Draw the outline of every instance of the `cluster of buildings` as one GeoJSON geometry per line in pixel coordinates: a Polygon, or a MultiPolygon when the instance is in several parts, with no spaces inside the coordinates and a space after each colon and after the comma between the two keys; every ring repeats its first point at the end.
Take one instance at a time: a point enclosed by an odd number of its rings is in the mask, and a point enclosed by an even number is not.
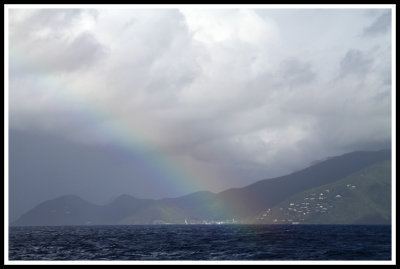
{"type": "MultiPolygon", "coordinates": [[[[258,221],[270,223],[283,224],[299,224],[303,222],[311,215],[320,214],[324,214],[334,207],[333,206],[334,201],[343,198],[342,194],[338,194],[334,193],[329,189],[325,189],[324,191],[317,193],[311,193],[304,197],[302,201],[289,202],[286,207],[282,207],[273,209],[269,208],[264,211],[257,219],[258,221]]],[[[356,186],[351,184],[347,184],[346,187],[351,190],[356,189],[356,186]]]]}

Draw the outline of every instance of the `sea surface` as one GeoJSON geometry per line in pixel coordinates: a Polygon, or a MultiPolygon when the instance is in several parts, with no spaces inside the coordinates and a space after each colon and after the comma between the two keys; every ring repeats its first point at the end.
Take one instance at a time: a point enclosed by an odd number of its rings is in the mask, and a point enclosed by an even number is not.
{"type": "Polygon", "coordinates": [[[349,225],[243,225],[234,224],[230,225],[164,225],[110,226],[65,226],[43,227],[9,227],[9,260],[109,260],[113,261],[142,260],[158,261],[163,260],[234,260],[252,260],[259,261],[294,260],[391,260],[391,226],[349,225]]]}

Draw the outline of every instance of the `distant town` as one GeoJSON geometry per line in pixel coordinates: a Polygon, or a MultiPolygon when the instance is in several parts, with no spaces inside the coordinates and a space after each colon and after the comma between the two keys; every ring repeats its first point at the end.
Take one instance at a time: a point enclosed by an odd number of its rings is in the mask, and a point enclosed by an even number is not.
{"type": "MultiPolygon", "coordinates": [[[[324,214],[334,207],[334,202],[338,200],[343,198],[344,193],[334,193],[329,189],[325,189],[324,191],[317,193],[315,192],[307,194],[307,196],[302,199],[302,202],[289,202],[287,207],[280,207],[279,209],[280,213],[276,214],[278,212],[273,212],[271,208],[267,209],[256,218],[259,221],[269,220],[276,215],[276,218],[272,218],[272,223],[281,224],[299,224],[305,221],[307,216],[314,214],[324,214]],[[282,215],[284,217],[277,217],[282,215]]],[[[355,190],[357,186],[350,184],[346,184],[346,189],[351,190],[355,190]]]]}

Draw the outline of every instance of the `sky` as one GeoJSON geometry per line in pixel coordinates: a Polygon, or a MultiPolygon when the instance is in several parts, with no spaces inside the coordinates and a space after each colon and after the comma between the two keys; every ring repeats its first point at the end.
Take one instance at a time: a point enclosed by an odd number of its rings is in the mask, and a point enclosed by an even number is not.
{"type": "Polygon", "coordinates": [[[160,6],[96,6],[83,8],[78,5],[70,8],[9,7],[8,12],[8,92],[8,130],[10,219],[14,219],[41,202],[67,194],[76,194],[93,203],[104,204],[123,194],[155,199],[178,196],[201,190],[217,192],[234,187],[242,187],[260,180],[288,174],[306,167],[315,161],[357,150],[376,150],[391,147],[392,121],[392,10],[387,6],[348,8],[272,8],[268,6],[160,6]]]}

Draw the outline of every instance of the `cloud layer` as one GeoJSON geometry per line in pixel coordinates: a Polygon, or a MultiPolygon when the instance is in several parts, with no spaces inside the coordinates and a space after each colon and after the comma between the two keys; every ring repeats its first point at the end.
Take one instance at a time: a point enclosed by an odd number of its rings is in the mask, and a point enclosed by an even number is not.
{"type": "Polygon", "coordinates": [[[317,159],[354,150],[390,147],[391,131],[391,10],[325,10],[213,9],[185,9],[35,9],[31,10],[11,9],[9,13],[9,104],[10,128],[14,129],[55,134],[79,143],[101,146],[118,144],[114,129],[155,148],[172,160],[201,177],[209,190],[217,191],[232,186],[242,186],[261,179],[294,171],[317,159]]]}

